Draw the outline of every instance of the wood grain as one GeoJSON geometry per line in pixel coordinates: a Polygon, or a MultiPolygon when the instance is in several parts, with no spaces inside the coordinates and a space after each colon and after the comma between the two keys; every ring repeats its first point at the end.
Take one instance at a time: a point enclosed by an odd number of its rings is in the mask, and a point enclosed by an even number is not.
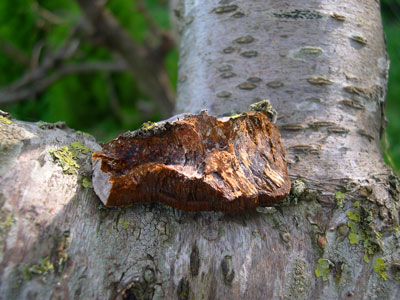
{"type": "Polygon", "coordinates": [[[187,211],[222,211],[231,212],[254,209],[259,206],[272,205],[283,200],[290,191],[290,181],[288,175],[284,149],[281,143],[278,129],[263,112],[253,111],[229,118],[219,119],[204,111],[195,115],[190,114],[178,121],[144,124],[140,130],[126,133],[107,143],[101,151],[93,154],[94,175],[93,182],[95,191],[106,206],[123,206],[138,203],[158,202],[187,211]]]}

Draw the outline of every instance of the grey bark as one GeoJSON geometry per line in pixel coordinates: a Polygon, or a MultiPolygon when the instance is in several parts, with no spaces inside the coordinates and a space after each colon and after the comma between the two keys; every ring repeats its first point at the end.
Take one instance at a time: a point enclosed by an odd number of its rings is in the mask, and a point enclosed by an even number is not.
{"type": "Polygon", "coordinates": [[[195,112],[204,108],[219,116],[243,110],[256,99],[269,98],[280,115],[278,121],[288,156],[289,172],[294,182],[292,194],[286,203],[275,208],[264,208],[241,214],[205,213],[187,213],[159,205],[138,205],[122,209],[105,209],[86,182],[90,175],[90,156],[82,151],[73,157],[81,167],[61,168],[61,163],[50,150],[78,141],[93,150],[101,148],[93,139],[61,126],[42,125],[0,119],[0,188],[1,221],[0,234],[0,294],[2,299],[346,299],[400,299],[400,255],[398,223],[399,213],[399,182],[384,164],[379,148],[388,65],[378,3],[371,0],[353,1],[196,1],[179,1],[174,8],[181,34],[181,50],[177,112],[195,112]],[[369,255],[370,263],[363,261],[369,242],[382,248],[369,255]],[[350,244],[351,235],[364,235],[364,242],[350,244]],[[350,217],[357,220],[358,232],[349,228],[350,217]],[[316,269],[326,271],[326,282],[315,274],[316,269]]]}

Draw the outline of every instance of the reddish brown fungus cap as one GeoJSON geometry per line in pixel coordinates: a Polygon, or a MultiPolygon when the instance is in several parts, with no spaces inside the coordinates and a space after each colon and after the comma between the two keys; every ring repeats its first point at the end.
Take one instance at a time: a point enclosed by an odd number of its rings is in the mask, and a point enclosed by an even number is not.
{"type": "Polygon", "coordinates": [[[196,115],[186,115],[183,119],[171,122],[155,123],[145,123],[140,130],[126,133],[105,144],[102,151],[93,154],[93,164],[94,168],[93,183],[95,191],[106,206],[124,206],[133,204],[158,202],[187,211],[216,211],[233,212],[254,209],[259,206],[268,206],[282,201],[290,191],[290,182],[287,170],[285,152],[280,140],[280,134],[276,126],[270,122],[270,116],[261,111],[253,111],[229,118],[218,119],[204,111],[196,115]]]}

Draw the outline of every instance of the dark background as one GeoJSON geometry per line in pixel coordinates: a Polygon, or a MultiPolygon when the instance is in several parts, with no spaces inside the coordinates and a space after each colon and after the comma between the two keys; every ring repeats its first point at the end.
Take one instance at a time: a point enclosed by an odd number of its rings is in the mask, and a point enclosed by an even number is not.
{"type": "MultiPolygon", "coordinates": [[[[98,140],[106,141],[115,137],[121,132],[138,128],[140,124],[148,120],[157,120],[162,117],[155,104],[139,90],[137,83],[128,71],[100,71],[72,73],[61,78],[42,90],[8,103],[1,102],[1,91],[22,78],[22,76],[40,66],[64,44],[79,23],[85,28],[87,21],[77,2],[70,0],[1,0],[0,8],[0,109],[10,112],[13,118],[30,121],[42,120],[48,122],[65,121],[69,127],[93,134],[98,140]]],[[[398,173],[400,169],[400,0],[382,0],[382,14],[391,64],[386,107],[386,112],[389,123],[387,127],[387,134],[382,140],[382,149],[388,162],[398,173]]],[[[158,40],[155,36],[158,32],[169,36],[169,25],[168,4],[166,0],[112,0],[106,2],[105,6],[119,21],[137,45],[149,45],[149,50],[158,40]]],[[[104,45],[98,37],[94,37],[83,29],[78,35],[80,43],[78,49],[73,56],[66,58],[63,64],[80,64],[84,62],[113,61],[118,55],[113,49],[104,45]]],[[[170,84],[176,88],[178,54],[177,47],[169,45],[161,58],[169,77],[170,84]]],[[[47,72],[46,76],[55,75],[58,66],[47,72]]]]}

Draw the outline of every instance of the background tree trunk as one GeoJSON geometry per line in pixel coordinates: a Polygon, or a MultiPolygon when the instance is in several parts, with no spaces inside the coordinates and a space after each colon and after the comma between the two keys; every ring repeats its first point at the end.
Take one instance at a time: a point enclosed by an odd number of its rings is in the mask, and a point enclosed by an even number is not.
{"type": "Polygon", "coordinates": [[[378,2],[371,0],[355,1],[188,1],[178,1],[173,8],[181,35],[180,85],[178,89],[177,112],[195,112],[204,108],[220,116],[244,110],[255,100],[269,98],[280,115],[278,121],[288,156],[289,172],[293,181],[292,193],[287,202],[275,208],[264,208],[241,214],[207,213],[187,213],[159,205],[138,205],[122,209],[103,208],[90,186],[90,157],[85,146],[97,151],[100,147],[92,137],[71,130],[60,124],[32,124],[9,120],[4,114],[0,120],[1,147],[0,158],[1,223],[0,232],[0,294],[2,299],[344,299],[351,296],[355,299],[400,299],[399,199],[398,180],[384,164],[379,147],[388,68],[378,2]]]}

